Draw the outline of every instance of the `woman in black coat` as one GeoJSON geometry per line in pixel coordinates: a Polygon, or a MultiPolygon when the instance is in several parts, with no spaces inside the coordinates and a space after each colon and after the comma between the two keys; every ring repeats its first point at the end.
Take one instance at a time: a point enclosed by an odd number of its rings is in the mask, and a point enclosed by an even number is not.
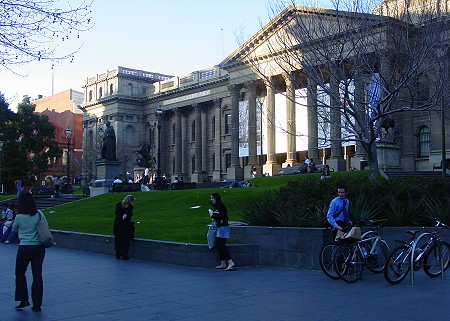
{"type": "Polygon", "coordinates": [[[131,239],[131,231],[132,227],[131,220],[133,213],[133,203],[135,199],[133,195],[127,195],[122,202],[118,202],[116,205],[114,226],[113,227],[113,231],[115,238],[115,250],[117,259],[128,260],[128,252],[131,239]]]}

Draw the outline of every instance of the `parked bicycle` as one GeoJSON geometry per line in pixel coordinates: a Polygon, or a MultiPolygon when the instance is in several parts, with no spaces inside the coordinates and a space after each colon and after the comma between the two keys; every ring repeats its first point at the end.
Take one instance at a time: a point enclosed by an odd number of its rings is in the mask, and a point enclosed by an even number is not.
{"type": "MultiPolygon", "coordinates": [[[[334,262],[335,253],[338,248],[340,244],[339,241],[335,241],[324,245],[321,250],[319,258],[319,263],[322,270],[329,278],[336,280],[341,278],[337,272],[334,262]]],[[[365,240],[370,238],[373,242],[378,235],[379,237],[379,231],[384,223],[383,223],[362,234],[361,239],[365,240]]],[[[376,270],[377,261],[375,255],[372,255],[368,261],[370,268],[374,267],[376,270]]],[[[356,225],[362,225],[366,226],[374,223],[372,220],[365,220],[356,225]]],[[[369,241],[366,242],[367,248],[367,252],[370,253],[371,249],[371,245],[369,248],[369,241]]]]}
{"type": "Polygon", "coordinates": [[[403,281],[410,271],[412,250],[415,244],[413,264],[414,271],[418,271],[422,266],[425,273],[430,277],[436,277],[440,275],[442,270],[441,263],[444,268],[444,272],[448,268],[449,264],[450,250],[450,244],[441,239],[438,231],[449,228],[449,226],[434,218],[436,230],[430,232],[426,232],[417,237],[420,231],[416,230],[412,230],[405,232],[411,235],[411,239],[409,242],[401,241],[396,241],[402,244],[393,250],[387,262],[384,272],[385,279],[391,284],[395,285],[403,281]],[[418,240],[421,244],[416,244],[418,240]]]}
{"type": "MultiPolygon", "coordinates": [[[[361,235],[361,240],[357,241],[349,241],[337,247],[334,254],[333,261],[335,272],[339,277],[346,282],[351,283],[355,282],[361,278],[365,266],[371,271],[375,273],[379,273],[383,272],[388,256],[389,258],[390,250],[388,244],[383,240],[379,232],[385,222],[377,226],[361,235]]],[[[372,222],[374,221],[362,221],[355,225],[360,227],[372,222]]]]}

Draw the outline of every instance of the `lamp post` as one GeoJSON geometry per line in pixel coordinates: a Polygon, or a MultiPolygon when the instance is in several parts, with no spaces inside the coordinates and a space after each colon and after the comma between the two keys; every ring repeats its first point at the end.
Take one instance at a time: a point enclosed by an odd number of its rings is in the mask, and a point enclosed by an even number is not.
{"type": "Polygon", "coordinates": [[[2,141],[0,141],[0,180],[1,192],[3,195],[3,188],[1,172],[2,170],[2,164],[3,148],[4,142],[2,141]]]}
{"type": "Polygon", "coordinates": [[[72,133],[70,126],[68,126],[65,130],[65,134],[67,141],[67,170],[66,175],[67,179],[67,183],[70,184],[70,140],[72,133]]]}

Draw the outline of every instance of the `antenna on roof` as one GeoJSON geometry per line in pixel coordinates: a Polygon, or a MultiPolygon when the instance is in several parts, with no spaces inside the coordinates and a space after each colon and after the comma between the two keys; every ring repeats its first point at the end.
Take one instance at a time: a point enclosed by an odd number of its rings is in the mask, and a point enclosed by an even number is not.
{"type": "Polygon", "coordinates": [[[223,32],[223,28],[221,28],[221,32],[222,44],[222,57],[225,58],[224,51],[224,43],[223,32]]]}

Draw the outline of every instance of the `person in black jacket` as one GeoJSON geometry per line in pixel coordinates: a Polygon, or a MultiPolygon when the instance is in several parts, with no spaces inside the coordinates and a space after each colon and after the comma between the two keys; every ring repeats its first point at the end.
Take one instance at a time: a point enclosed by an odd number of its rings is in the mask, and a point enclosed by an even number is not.
{"type": "Polygon", "coordinates": [[[128,252],[131,239],[132,229],[132,225],[131,220],[133,213],[133,203],[135,199],[133,195],[127,195],[122,202],[118,202],[116,205],[114,226],[113,227],[113,231],[115,238],[115,250],[117,259],[128,260],[128,252]]]}
{"type": "Polygon", "coordinates": [[[226,246],[226,242],[230,235],[230,227],[228,222],[228,218],[227,209],[222,202],[221,197],[219,193],[212,193],[210,198],[210,202],[215,210],[209,209],[209,213],[210,217],[214,219],[216,223],[217,229],[216,240],[216,244],[221,262],[222,263],[214,268],[218,269],[225,269],[226,272],[232,270],[235,265],[226,246]]]}

